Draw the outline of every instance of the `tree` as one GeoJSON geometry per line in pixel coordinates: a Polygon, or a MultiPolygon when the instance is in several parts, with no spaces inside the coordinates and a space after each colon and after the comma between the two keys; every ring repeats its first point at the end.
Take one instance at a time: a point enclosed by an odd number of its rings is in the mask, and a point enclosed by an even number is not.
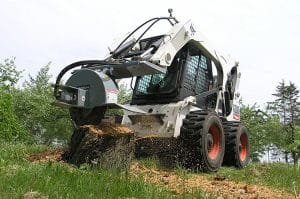
{"type": "Polygon", "coordinates": [[[300,126],[296,126],[295,131],[295,139],[293,143],[288,145],[288,150],[292,152],[294,155],[296,160],[296,164],[297,163],[300,157],[300,126]]]}
{"type": "Polygon", "coordinates": [[[292,145],[294,146],[296,139],[296,121],[299,120],[299,113],[300,113],[298,100],[299,96],[299,91],[295,85],[295,84],[290,81],[288,86],[283,79],[276,88],[276,92],[273,94],[276,98],[274,101],[269,103],[269,109],[274,113],[278,114],[281,119],[284,127],[282,133],[282,137],[284,141],[282,146],[285,150],[286,158],[286,163],[288,160],[288,153],[291,152],[295,165],[298,161],[298,156],[294,150],[290,150],[292,145]]]}
{"type": "Polygon", "coordinates": [[[128,89],[125,84],[120,84],[119,88],[118,99],[118,103],[122,104],[126,104],[127,103],[131,100],[132,94],[132,93],[131,89],[128,89]]]}
{"type": "Polygon", "coordinates": [[[3,87],[7,89],[15,86],[21,77],[21,75],[22,71],[17,70],[17,68],[15,64],[15,58],[11,58],[13,59],[5,59],[3,63],[0,63],[0,87],[3,87]]]}
{"type": "Polygon", "coordinates": [[[49,82],[51,77],[49,73],[50,63],[45,66],[41,68],[37,75],[35,77],[29,76],[29,81],[26,81],[23,89],[16,91],[15,96],[15,101],[16,105],[15,110],[22,123],[34,136],[36,141],[40,143],[51,143],[58,140],[61,142],[66,142],[69,138],[72,131],[72,127],[68,111],[67,109],[61,108],[52,104],[55,100],[53,94],[53,90],[49,82]]]}
{"type": "MultiPolygon", "coordinates": [[[[119,104],[124,104],[128,103],[131,99],[132,95],[132,92],[130,88],[129,90],[125,84],[120,84],[119,87],[118,98],[117,100],[119,104]]],[[[124,114],[122,109],[110,109],[105,113],[108,113],[110,115],[123,116],[123,114],[124,114]]]]}
{"type": "Polygon", "coordinates": [[[0,101],[0,140],[9,141],[30,141],[30,137],[28,132],[24,127],[19,121],[17,116],[14,111],[14,106],[12,96],[9,92],[1,87],[0,88],[0,96],[1,94],[0,101]]]}
{"type": "Polygon", "coordinates": [[[9,141],[30,141],[30,137],[28,132],[20,122],[14,110],[14,104],[13,97],[14,99],[13,93],[14,87],[19,80],[21,76],[21,71],[18,71],[15,64],[15,58],[11,59],[5,59],[3,63],[0,63],[0,121],[0,140],[9,141]]]}
{"type": "Polygon", "coordinates": [[[253,161],[258,161],[262,154],[271,145],[277,143],[277,139],[281,125],[280,121],[278,117],[269,115],[265,112],[258,109],[255,105],[251,107],[243,105],[241,107],[241,122],[246,126],[250,133],[250,149],[251,153],[250,155],[253,161]]]}

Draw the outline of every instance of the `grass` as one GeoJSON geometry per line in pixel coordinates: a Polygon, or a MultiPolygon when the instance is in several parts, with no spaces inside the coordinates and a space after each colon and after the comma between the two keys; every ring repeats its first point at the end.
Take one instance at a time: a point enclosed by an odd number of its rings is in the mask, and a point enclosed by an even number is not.
{"type": "Polygon", "coordinates": [[[156,197],[165,198],[171,198],[172,194],[161,188],[152,185],[148,185],[142,181],[130,181],[125,173],[100,171],[73,170],[65,166],[54,164],[43,165],[39,164],[32,164],[30,165],[22,165],[22,167],[15,167],[15,166],[7,168],[6,172],[1,173],[0,182],[0,191],[3,198],[20,198],[25,192],[32,191],[36,191],[51,198],[128,198],[132,197],[141,198],[152,198],[156,197]]]}
{"type": "MultiPolygon", "coordinates": [[[[127,173],[115,170],[93,169],[89,167],[85,166],[79,168],[71,166],[67,164],[49,162],[47,163],[32,163],[25,159],[30,154],[41,152],[50,149],[45,146],[37,145],[27,145],[19,143],[14,144],[0,143],[0,198],[22,198],[25,193],[33,191],[50,198],[125,198],[204,198],[205,194],[200,190],[195,190],[192,194],[178,195],[162,186],[144,182],[142,176],[134,178],[127,173]]],[[[158,164],[158,162],[148,161],[150,167],[158,164]]],[[[146,159],[145,164],[148,164],[146,159]]]]}
{"type": "Polygon", "coordinates": [[[252,164],[245,168],[240,170],[234,168],[226,167],[222,167],[219,171],[219,175],[223,175],[225,177],[230,180],[237,181],[242,181],[247,182],[251,184],[259,184],[268,186],[276,188],[284,189],[290,192],[294,192],[295,189],[299,194],[300,190],[300,169],[298,166],[294,166],[289,164],[279,163],[274,163],[270,164],[252,164]]]}
{"type": "Polygon", "coordinates": [[[177,198],[174,194],[162,187],[146,183],[141,179],[129,179],[127,172],[113,171],[109,171],[97,169],[92,170],[87,168],[80,169],[64,164],[48,162],[48,164],[32,163],[27,161],[25,157],[29,154],[43,151],[48,148],[44,146],[17,144],[6,144],[0,143],[0,198],[22,198],[25,192],[36,191],[45,196],[52,198],[137,198],[177,198]]]}
{"type": "MultiPolygon", "coordinates": [[[[50,148],[40,145],[29,145],[18,143],[14,144],[0,143],[0,198],[23,198],[24,193],[32,191],[38,192],[42,195],[51,198],[150,198],[206,198],[208,195],[199,189],[195,189],[192,193],[177,194],[169,190],[165,186],[143,182],[142,176],[138,177],[133,177],[126,172],[113,170],[93,169],[84,166],[79,168],[60,163],[32,163],[25,159],[27,155],[44,151],[50,148]]],[[[283,164],[252,164],[240,171],[234,168],[222,167],[217,174],[221,175],[232,181],[243,181],[252,184],[259,184],[281,189],[285,189],[290,192],[294,192],[294,188],[299,194],[300,190],[300,169],[291,165],[283,164]]],[[[175,174],[183,179],[187,179],[195,175],[202,175],[212,179],[215,177],[216,173],[208,174],[199,173],[197,174],[177,166],[173,170],[175,174]]],[[[148,168],[163,168],[156,159],[145,159],[136,161],[148,168]]]]}
{"type": "MultiPolygon", "coordinates": [[[[217,174],[224,177],[228,180],[238,182],[246,182],[250,184],[256,185],[258,184],[274,188],[283,189],[289,192],[300,194],[300,167],[289,164],[279,163],[265,164],[257,163],[253,163],[242,169],[238,169],[234,167],[221,167],[217,173],[197,173],[189,171],[179,166],[175,166],[174,173],[184,179],[190,178],[196,175],[203,175],[207,177],[212,180],[217,174]]],[[[139,162],[148,167],[160,167],[159,162],[155,159],[147,159],[139,162]]]]}

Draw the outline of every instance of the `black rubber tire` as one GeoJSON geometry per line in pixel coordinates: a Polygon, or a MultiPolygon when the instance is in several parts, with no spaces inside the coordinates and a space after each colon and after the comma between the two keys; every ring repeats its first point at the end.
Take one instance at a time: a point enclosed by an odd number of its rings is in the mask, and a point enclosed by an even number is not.
{"type": "Polygon", "coordinates": [[[250,160],[249,138],[249,134],[247,128],[239,122],[225,122],[223,123],[225,134],[226,148],[225,152],[223,165],[230,166],[234,166],[238,168],[243,168],[249,164],[250,160]],[[243,141],[240,140],[242,139],[243,141]]]}
{"type": "Polygon", "coordinates": [[[181,163],[186,167],[195,170],[200,170],[206,172],[212,172],[216,171],[220,168],[222,164],[225,151],[225,137],[223,127],[220,118],[216,114],[212,112],[198,111],[194,111],[189,113],[183,121],[181,129],[180,139],[182,140],[182,158],[181,163]],[[211,134],[211,128],[216,127],[218,135],[218,144],[217,142],[218,150],[215,158],[210,158],[210,151],[208,148],[208,134],[211,134]]]}
{"type": "Polygon", "coordinates": [[[69,109],[69,110],[71,118],[75,123],[78,126],[86,125],[90,124],[92,125],[96,125],[100,124],[102,119],[103,119],[106,109],[106,107],[96,107],[92,109],[88,109],[76,108],[73,107],[69,109]]]}

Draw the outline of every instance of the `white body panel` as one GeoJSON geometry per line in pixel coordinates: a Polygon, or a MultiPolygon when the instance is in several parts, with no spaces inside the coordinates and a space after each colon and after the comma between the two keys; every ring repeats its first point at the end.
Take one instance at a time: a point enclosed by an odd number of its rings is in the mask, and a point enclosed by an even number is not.
{"type": "MultiPolygon", "coordinates": [[[[239,80],[241,75],[238,67],[238,63],[230,59],[226,59],[222,56],[219,56],[217,52],[211,46],[205,37],[198,31],[190,20],[185,23],[178,23],[173,26],[165,36],[163,41],[154,54],[151,54],[150,51],[143,54],[143,58],[152,63],[164,68],[170,66],[177,52],[189,42],[191,42],[196,45],[199,49],[209,55],[218,70],[221,71],[222,85],[221,91],[218,96],[216,112],[220,114],[219,105],[218,105],[220,101],[224,101],[223,96],[226,87],[226,83],[232,68],[236,66],[237,72],[234,88],[235,90],[233,99],[231,101],[232,105],[232,109],[230,113],[226,118],[229,121],[239,121],[239,99],[240,95],[238,90],[239,86],[239,80]]],[[[124,109],[124,115],[122,123],[127,125],[135,130],[137,136],[142,137],[147,136],[170,137],[178,137],[180,134],[180,130],[183,120],[188,113],[193,110],[200,110],[191,104],[196,104],[196,100],[195,96],[190,96],[184,100],[176,103],[172,103],[161,105],[132,105],[133,107],[145,112],[147,113],[145,114],[134,113],[124,109]],[[134,116],[134,122],[130,117],[134,116]],[[157,114],[165,115],[163,116],[158,116],[157,114]]]]}
{"type": "Polygon", "coordinates": [[[134,129],[137,136],[140,137],[150,136],[165,137],[178,137],[180,134],[180,128],[182,124],[182,120],[185,118],[186,114],[193,110],[198,110],[200,109],[192,105],[195,103],[195,97],[189,97],[184,100],[179,102],[161,105],[134,105],[133,107],[137,108],[148,113],[146,114],[140,114],[131,112],[127,110],[124,110],[124,114],[122,123],[134,129]],[[132,116],[136,116],[136,122],[129,118],[132,116]],[[160,117],[159,115],[165,115],[160,118],[162,119],[156,117],[160,117]]]}
{"type": "Polygon", "coordinates": [[[193,41],[201,46],[201,48],[208,52],[214,59],[215,60],[219,61],[219,58],[217,52],[214,48],[212,48],[205,36],[197,30],[191,20],[190,20],[185,23],[179,23],[174,25],[165,36],[164,41],[154,54],[151,56],[150,61],[154,63],[158,64],[162,66],[170,66],[172,62],[173,59],[178,51],[186,44],[191,41],[193,41]]]}

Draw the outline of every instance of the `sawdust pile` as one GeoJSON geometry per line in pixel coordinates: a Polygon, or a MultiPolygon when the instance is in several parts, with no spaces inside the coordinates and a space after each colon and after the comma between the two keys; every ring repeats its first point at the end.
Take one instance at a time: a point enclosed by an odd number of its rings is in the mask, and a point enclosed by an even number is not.
{"type": "Polygon", "coordinates": [[[24,193],[23,198],[24,199],[46,199],[50,198],[47,196],[43,196],[41,193],[34,191],[35,192],[31,191],[29,192],[24,193]]]}
{"type": "Polygon", "coordinates": [[[63,154],[63,159],[69,163],[79,165],[86,163],[104,168],[113,168],[118,169],[129,168],[132,158],[134,154],[134,133],[132,130],[125,126],[117,124],[102,124],[98,126],[88,125],[83,126],[78,129],[74,130],[69,147],[68,151],[63,154]]]}
{"type": "Polygon", "coordinates": [[[209,179],[209,177],[204,175],[198,175],[196,174],[187,176],[183,174],[179,175],[171,170],[166,170],[155,168],[148,168],[136,162],[132,164],[130,171],[131,174],[136,177],[143,176],[145,182],[151,183],[163,186],[171,190],[177,194],[192,193],[196,189],[200,189],[211,196],[214,196],[224,198],[270,198],[274,199],[289,198],[294,198],[296,197],[292,194],[282,190],[273,189],[271,188],[259,185],[250,185],[243,182],[235,182],[225,179],[225,177],[216,175],[213,179],[209,179]]]}
{"type": "Polygon", "coordinates": [[[40,162],[44,163],[51,162],[63,162],[62,157],[66,150],[64,149],[52,149],[54,150],[50,150],[43,152],[35,154],[31,154],[31,155],[27,157],[27,161],[28,160],[31,162],[40,162]]]}

